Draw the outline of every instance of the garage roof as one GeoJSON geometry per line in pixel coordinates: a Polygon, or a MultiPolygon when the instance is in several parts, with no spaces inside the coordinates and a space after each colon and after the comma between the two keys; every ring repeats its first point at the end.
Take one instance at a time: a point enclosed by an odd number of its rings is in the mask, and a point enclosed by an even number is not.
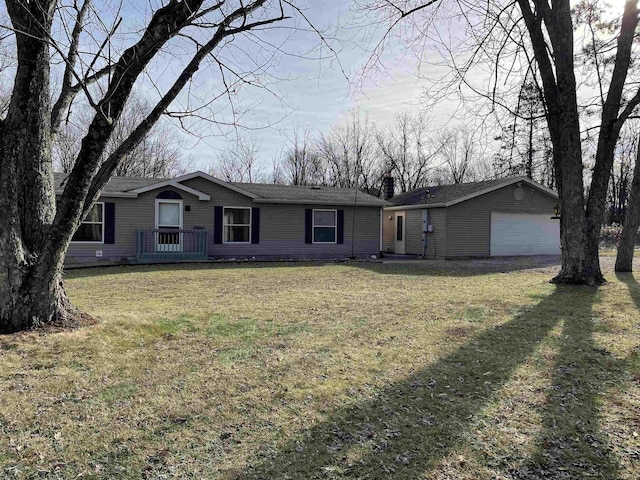
{"type": "Polygon", "coordinates": [[[414,206],[417,208],[426,205],[433,207],[450,206],[468,200],[512,184],[523,183],[532,186],[545,193],[557,199],[558,196],[556,192],[526,177],[519,176],[499,179],[476,182],[418,188],[393,197],[387,200],[395,206],[390,208],[401,206],[414,206]]]}

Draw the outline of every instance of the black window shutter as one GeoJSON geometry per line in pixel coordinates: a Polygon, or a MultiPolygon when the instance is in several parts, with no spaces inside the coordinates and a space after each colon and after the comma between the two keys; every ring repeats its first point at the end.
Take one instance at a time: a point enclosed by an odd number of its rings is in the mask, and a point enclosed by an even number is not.
{"type": "Polygon", "coordinates": [[[313,243],[313,231],[312,233],[313,225],[313,209],[305,209],[305,244],[309,244],[313,243]]]}
{"type": "Polygon", "coordinates": [[[115,244],[115,203],[109,202],[104,202],[104,244],[115,244]]]}
{"type": "Polygon", "coordinates": [[[252,207],[251,230],[251,244],[259,244],[260,219],[260,208],[256,207],[252,207]]]}
{"type": "Polygon", "coordinates": [[[344,242],[344,210],[337,210],[337,243],[339,244],[343,244],[344,242]]]}
{"type": "Polygon", "coordinates": [[[214,206],[214,244],[222,244],[223,234],[223,206],[214,206]]]}

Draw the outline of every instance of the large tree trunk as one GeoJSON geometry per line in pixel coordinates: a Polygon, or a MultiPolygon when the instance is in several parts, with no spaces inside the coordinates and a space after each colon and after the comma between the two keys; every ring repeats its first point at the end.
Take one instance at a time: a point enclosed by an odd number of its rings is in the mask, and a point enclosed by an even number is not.
{"type": "Polygon", "coordinates": [[[65,293],[62,281],[62,259],[58,260],[57,265],[50,265],[44,262],[17,262],[18,256],[9,254],[5,260],[6,266],[9,273],[0,290],[0,332],[7,333],[29,329],[54,321],[66,321],[69,316],[73,314],[74,310],[65,293]]]}
{"type": "MultiPolygon", "coordinates": [[[[0,331],[8,332],[30,328],[65,315],[69,305],[61,284],[61,269],[65,247],[59,255],[48,249],[48,237],[55,214],[55,198],[52,173],[50,117],[50,54],[47,40],[51,27],[54,1],[43,0],[26,6],[13,2],[7,2],[7,9],[17,30],[25,33],[16,35],[18,63],[11,100],[6,116],[0,127],[0,189],[3,193],[0,200],[0,331]]],[[[61,246],[69,245],[64,240],[61,246]]]]}
{"type": "Polygon", "coordinates": [[[585,204],[584,193],[579,122],[576,95],[576,84],[574,66],[574,39],[570,0],[556,0],[551,5],[545,0],[517,0],[530,37],[543,88],[547,109],[547,117],[553,148],[554,167],[561,204],[561,219],[562,269],[553,281],[557,283],[584,284],[602,284],[605,280],[599,266],[599,241],[601,224],[603,219],[607,188],[614,157],[615,146],[621,127],[629,116],[640,103],[640,91],[626,102],[623,97],[638,21],[637,0],[626,0],[618,37],[614,66],[602,112],[596,157],[588,199],[585,204]]]}
{"type": "Polygon", "coordinates": [[[636,94],[625,104],[623,94],[628,72],[632,61],[632,47],[636,34],[636,28],[638,24],[638,17],[637,0],[626,0],[619,35],[617,39],[617,50],[612,74],[605,102],[603,107],[594,167],[586,207],[585,255],[590,269],[597,270],[600,280],[596,283],[601,283],[605,280],[600,272],[599,263],[599,247],[601,228],[604,218],[607,192],[614,159],[616,145],[622,126],[634,109],[640,102],[640,97],[636,94]]]}
{"type": "Polygon", "coordinates": [[[562,252],[561,270],[551,282],[573,284],[600,284],[605,280],[600,271],[598,255],[593,256],[585,246],[587,242],[587,218],[585,212],[582,153],[574,65],[574,46],[570,4],[568,0],[561,0],[555,3],[553,13],[546,2],[533,2],[540,11],[534,12],[528,0],[518,0],[530,38],[540,73],[547,108],[546,115],[553,148],[553,161],[560,201],[560,232],[562,252]],[[553,57],[549,55],[548,37],[552,43],[553,57]]]}
{"type": "Polygon", "coordinates": [[[560,230],[562,251],[561,270],[551,282],[573,284],[599,284],[605,281],[600,269],[598,255],[592,256],[585,247],[588,242],[583,179],[583,165],[575,74],[573,66],[573,28],[571,20],[569,2],[562,2],[559,8],[566,10],[558,14],[552,39],[555,55],[555,83],[549,78],[545,83],[545,89],[550,91],[547,118],[554,150],[553,156],[561,207],[560,230]]]}
{"type": "MultiPolygon", "coordinates": [[[[588,220],[585,214],[582,177],[582,162],[578,128],[571,129],[565,128],[563,133],[564,139],[560,143],[561,149],[554,149],[554,157],[558,156],[563,157],[561,161],[556,159],[556,175],[561,204],[560,227],[560,236],[562,252],[560,272],[552,279],[552,283],[567,284],[584,284],[591,285],[600,284],[605,281],[600,269],[598,251],[590,249],[588,245],[591,239],[587,234],[587,224],[588,220]],[[596,255],[589,255],[593,250],[596,255]]],[[[567,121],[558,124],[567,126],[567,121]]]]}
{"type": "Polygon", "coordinates": [[[616,258],[615,271],[620,272],[631,272],[635,245],[638,229],[640,226],[640,146],[639,146],[636,159],[628,204],[616,258]]]}

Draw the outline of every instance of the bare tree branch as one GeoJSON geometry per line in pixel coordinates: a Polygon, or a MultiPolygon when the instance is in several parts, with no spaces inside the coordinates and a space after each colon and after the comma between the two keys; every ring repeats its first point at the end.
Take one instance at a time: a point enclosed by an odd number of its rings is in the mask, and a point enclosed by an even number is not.
{"type": "Polygon", "coordinates": [[[84,0],[81,7],[77,12],[77,16],[71,36],[71,41],[68,53],[66,57],[66,64],[63,76],[61,91],[59,96],[52,109],[51,118],[51,129],[54,136],[57,132],[63,117],[63,110],[70,105],[72,98],[71,82],[74,77],[74,70],[78,55],[78,48],[81,34],[83,29],[83,25],[86,14],[92,0],[84,0]]]}

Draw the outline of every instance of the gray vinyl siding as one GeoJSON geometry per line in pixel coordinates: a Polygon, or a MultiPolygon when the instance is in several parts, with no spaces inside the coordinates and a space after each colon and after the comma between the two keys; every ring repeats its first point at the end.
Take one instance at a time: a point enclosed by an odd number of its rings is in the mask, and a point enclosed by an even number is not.
{"type": "Polygon", "coordinates": [[[141,194],[136,198],[117,198],[101,197],[98,202],[111,202],[115,204],[115,244],[90,244],[71,242],[65,264],[70,265],[90,263],[124,263],[127,259],[136,255],[136,231],[142,229],[155,229],[155,218],[156,198],[161,192],[170,191],[178,193],[182,198],[183,206],[191,206],[191,212],[183,211],[183,225],[186,230],[196,227],[213,228],[211,202],[201,201],[195,196],[181,190],[170,187],[166,187],[141,194]],[[101,250],[103,254],[101,258],[96,257],[96,250],[101,250]]]}
{"type": "MultiPolygon", "coordinates": [[[[251,198],[225,187],[216,184],[208,180],[198,177],[181,182],[184,185],[207,194],[211,196],[210,205],[245,207],[255,206],[251,198]]],[[[210,228],[214,228],[212,224],[210,228]]]]}
{"type": "Polygon", "coordinates": [[[209,239],[209,255],[215,257],[263,257],[296,258],[304,257],[313,258],[346,257],[353,255],[361,257],[379,254],[380,207],[358,207],[355,212],[355,224],[353,207],[345,207],[325,205],[309,206],[302,205],[256,204],[260,209],[260,244],[214,244],[212,234],[209,239]],[[344,244],[305,244],[305,212],[306,208],[319,209],[344,210],[344,244]]]}
{"type": "Polygon", "coordinates": [[[380,207],[356,207],[354,223],[354,206],[268,204],[264,203],[255,203],[247,196],[200,178],[195,178],[182,183],[189,187],[210,195],[210,201],[201,201],[198,197],[179,189],[171,187],[165,187],[141,194],[136,198],[114,198],[102,197],[99,201],[115,203],[115,244],[71,244],[65,262],[67,266],[82,264],[119,263],[136,256],[136,230],[155,228],[156,197],[163,191],[174,191],[182,197],[184,207],[190,207],[190,211],[183,211],[183,229],[203,228],[207,230],[207,242],[208,256],[215,258],[244,257],[309,258],[344,258],[353,255],[363,257],[378,254],[380,247],[380,207]],[[260,207],[260,244],[214,244],[214,210],[214,206],[239,207],[260,207]],[[344,244],[305,244],[305,212],[306,208],[344,210],[344,244]],[[96,250],[102,250],[102,258],[96,258],[96,250]]]}
{"type": "Polygon", "coordinates": [[[447,229],[446,225],[447,215],[447,209],[443,208],[431,208],[429,211],[429,224],[433,226],[433,232],[428,233],[427,238],[427,245],[426,258],[431,259],[441,259],[445,258],[447,241],[447,229]]]}
{"type": "Polygon", "coordinates": [[[132,241],[125,239],[126,235],[119,233],[126,230],[126,217],[123,213],[131,207],[131,199],[101,197],[97,202],[110,202],[115,204],[115,227],[116,231],[114,244],[93,243],[83,243],[71,242],[67,252],[65,263],[67,266],[80,264],[95,263],[111,263],[124,261],[129,256],[135,255],[135,239],[132,241]],[[96,257],[98,251],[102,251],[102,257],[96,257]]]}
{"type": "Polygon", "coordinates": [[[514,199],[513,193],[516,188],[515,184],[500,189],[455,205],[447,208],[446,221],[446,254],[447,258],[458,257],[485,257],[490,255],[490,242],[491,212],[518,213],[528,213],[535,214],[546,213],[553,214],[553,206],[559,201],[549,195],[527,185],[523,186],[525,194],[523,200],[518,201],[514,199]]]}
{"type": "Polygon", "coordinates": [[[426,252],[423,251],[422,236],[422,221],[423,209],[406,210],[406,237],[405,250],[407,254],[412,254],[421,255],[425,252],[425,258],[432,259],[441,259],[445,257],[446,245],[446,210],[443,208],[432,208],[428,209],[428,223],[434,226],[434,232],[427,234],[427,247],[426,252]]]}
{"type": "Polygon", "coordinates": [[[422,255],[423,251],[422,242],[422,210],[407,210],[405,213],[405,253],[422,255]]]}
{"type": "Polygon", "coordinates": [[[276,204],[256,203],[249,197],[201,178],[196,178],[182,182],[183,184],[211,196],[210,207],[210,223],[204,227],[211,231],[208,240],[208,254],[214,258],[243,257],[276,257],[280,258],[321,257],[342,257],[351,256],[352,242],[355,256],[362,257],[380,253],[380,207],[357,207],[355,215],[355,236],[352,236],[354,206],[276,204]],[[213,209],[215,205],[227,207],[260,207],[260,244],[237,244],[229,243],[215,244],[213,234],[213,209]],[[319,209],[344,210],[344,244],[305,244],[305,212],[306,208],[319,209]]]}

